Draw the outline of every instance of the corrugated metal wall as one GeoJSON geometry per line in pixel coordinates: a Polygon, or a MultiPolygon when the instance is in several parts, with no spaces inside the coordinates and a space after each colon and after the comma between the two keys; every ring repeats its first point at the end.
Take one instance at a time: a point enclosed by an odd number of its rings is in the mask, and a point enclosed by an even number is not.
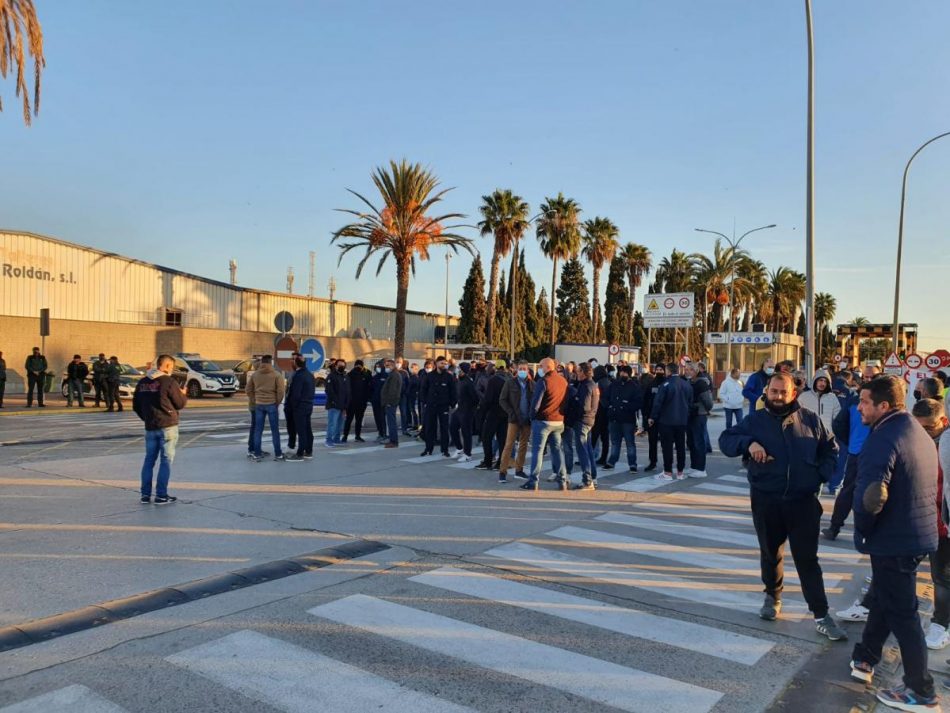
{"type": "MultiPolygon", "coordinates": [[[[134,324],[163,324],[165,307],[181,311],[181,325],[187,327],[266,332],[276,331],[273,321],[279,311],[289,311],[295,318],[294,333],[318,336],[358,336],[375,339],[393,339],[395,310],[340,302],[332,303],[325,299],[241,289],[89,249],[34,235],[0,232],[0,314],[22,317],[36,317],[41,308],[49,308],[54,319],[134,324]]],[[[443,323],[441,316],[408,313],[405,339],[409,342],[426,342],[432,340],[434,325],[443,323]]]]}

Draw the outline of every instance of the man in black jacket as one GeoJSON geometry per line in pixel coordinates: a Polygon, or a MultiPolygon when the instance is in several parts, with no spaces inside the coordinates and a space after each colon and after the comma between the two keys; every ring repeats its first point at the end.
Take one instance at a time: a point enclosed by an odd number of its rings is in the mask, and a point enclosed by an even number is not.
{"type": "Polygon", "coordinates": [[[155,505],[173,504],[178,498],[168,495],[167,488],[179,433],[179,412],[187,404],[186,391],[170,376],[174,368],[174,358],[166,353],[158,357],[155,368],[139,381],[133,396],[133,409],[144,422],[146,453],[141,472],[141,504],[151,503],[153,474],[155,463],[160,458],[158,473],[155,483],[155,505]]]}
{"type": "Polygon", "coordinates": [[[312,459],[313,435],[311,418],[312,416],[315,387],[313,376],[306,367],[306,360],[299,354],[295,359],[295,371],[287,388],[287,393],[285,403],[296,429],[297,443],[297,453],[288,457],[287,462],[299,462],[312,459]]]}
{"type": "Polygon", "coordinates": [[[687,426],[687,445],[690,455],[690,468],[686,473],[690,478],[705,478],[707,449],[706,441],[708,416],[711,412],[713,405],[710,380],[700,369],[698,364],[691,364],[686,367],[688,379],[692,389],[693,394],[687,426]]]}
{"type": "Polygon", "coordinates": [[[501,468],[501,454],[505,446],[508,421],[507,416],[500,406],[500,398],[503,387],[508,377],[506,373],[489,363],[485,369],[489,376],[485,390],[485,394],[479,405],[479,410],[482,415],[483,424],[482,435],[483,459],[475,468],[481,470],[490,470],[494,467],[501,468]],[[494,459],[496,441],[498,458],[497,466],[494,459]]]}
{"type": "Polygon", "coordinates": [[[605,366],[598,366],[594,368],[592,377],[598,387],[599,394],[598,407],[593,428],[591,432],[591,441],[592,449],[596,451],[599,442],[601,450],[595,464],[602,467],[606,464],[609,453],[609,420],[607,410],[609,402],[609,391],[613,380],[610,374],[615,372],[610,364],[612,371],[608,372],[605,366]]]}
{"type": "Polygon", "coordinates": [[[364,367],[363,360],[356,360],[353,368],[347,375],[350,391],[350,407],[347,411],[344,427],[342,441],[347,442],[351,427],[354,426],[355,442],[364,442],[361,435],[363,420],[372,389],[372,376],[364,367]]]}
{"type": "Polygon", "coordinates": [[[459,367],[461,375],[457,380],[458,401],[456,409],[452,413],[450,419],[450,431],[455,452],[451,455],[457,458],[459,462],[467,462],[472,460],[472,437],[475,413],[478,402],[474,382],[471,376],[471,364],[467,362],[462,362],[459,367]]]}
{"type": "Polygon", "coordinates": [[[657,392],[666,379],[665,363],[657,363],[654,367],[652,376],[649,382],[649,387],[644,386],[642,417],[643,421],[643,427],[647,430],[649,462],[645,470],[650,472],[656,469],[658,460],[659,424],[650,421],[654,400],[657,392]]]}
{"type": "Polygon", "coordinates": [[[436,437],[436,429],[438,429],[441,453],[444,457],[449,457],[448,445],[449,441],[448,425],[450,409],[455,406],[458,400],[456,377],[447,370],[447,360],[443,357],[439,357],[436,361],[436,370],[427,376],[421,386],[420,397],[425,406],[425,449],[421,455],[432,455],[436,437]]]}
{"type": "Polygon", "coordinates": [[[381,399],[383,387],[387,378],[384,366],[384,360],[378,360],[374,367],[374,372],[371,378],[369,391],[374,421],[377,431],[377,442],[382,443],[387,440],[387,432],[385,412],[381,399]]]}
{"type": "Polygon", "coordinates": [[[631,473],[637,473],[636,445],[635,438],[638,413],[642,407],[642,393],[639,381],[632,377],[632,369],[628,364],[618,367],[618,380],[611,386],[608,407],[610,442],[610,454],[603,468],[607,470],[613,469],[619,459],[621,443],[626,442],[627,465],[631,473]]]}
{"type": "Polygon", "coordinates": [[[759,614],[762,619],[775,621],[782,609],[784,542],[789,542],[805,599],[815,619],[816,630],[833,641],[847,639],[846,635],[829,613],[822,573],[817,554],[822,508],[818,496],[821,486],[832,476],[837,458],[837,446],[817,415],[799,406],[792,375],[778,372],[767,381],[765,406],[721,434],[719,440],[720,449],[726,457],[747,456],[752,515],[760,546],[761,577],[765,588],[765,599],[759,614]]]}
{"type": "Polygon", "coordinates": [[[81,356],[77,354],[67,366],[67,382],[68,386],[67,397],[67,406],[72,407],[74,391],[77,398],[79,407],[85,407],[84,400],[84,383],[88,373],[88,367],[82,360],[81,356]]]}
{"type": "Polygon", "coordinates": [[[658,389],[654,397],[649,426],[657,425],[661,442],[663,459],[663,473],[655,475],[656,479],[666,481],[685,478],[685,439],[689,413],[693,398],[692,387],[688,382],[679,377],[679,365],[672,361],[667,368],[668,376],[658,389]],[[676,455],[676,476],[672,472],[674,447],[676,455]]]}
{"type": "Polygon", "coordinates": [[[599,404],[600,391],[593,379],[593,370],[590,363],[582,363],[578,365],[577,374],[576,398],[579,416],[574,431],[578,460],[582,470],[582,482],[574,488],[585,490],[594,490],[596,486],[597,472],[593,448],[592,449],[590,434],[595,422],[599,404]]]}
{"type": "Polygon", "coordinates": [[[345,372],[346,362],[340,358],[334,364],[328,374],[325,390],[326,394],[327,428],[325,445],[332,448],[339,446],[342,442],[342,432],[345,415],[350,406],[350,393],[349,384],[345,372]]]}

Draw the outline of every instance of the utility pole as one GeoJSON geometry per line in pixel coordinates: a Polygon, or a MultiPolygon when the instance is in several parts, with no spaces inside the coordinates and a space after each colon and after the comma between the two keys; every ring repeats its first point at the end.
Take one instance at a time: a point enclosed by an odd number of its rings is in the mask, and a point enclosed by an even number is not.
{"type": "Polygon", "coordinates": [[[449,310],[448,306],[449,302],[449,263],[452,256],[451,253],[446,252],[445,256],[446,268],[445,302],[445,321],[444,344],[448,345],[449,314],[449,310]]]}
{"type": "Polygon", "coordinates": [[[287,290],[288,294],[293,294],[294,272],[293,267],[289,266],[287,270],[287,290]]]}
{"type": "Polygon", "coordinates": [[[815,269],[814,250],[814,74],[814,48],[811,0],[805,0],[807,35],[808,72],[807,91],[806,204],[806,300],[805,323],[806,340],[805,347],[805,371],[809,384],[813,378],[815,365],[815,316],[814,311],[815,289],[814,273],[815,269]]]}

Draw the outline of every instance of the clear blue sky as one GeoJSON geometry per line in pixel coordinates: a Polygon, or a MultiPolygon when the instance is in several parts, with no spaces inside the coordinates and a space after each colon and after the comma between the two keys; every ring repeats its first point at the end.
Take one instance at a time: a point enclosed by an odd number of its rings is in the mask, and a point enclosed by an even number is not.
{"type": "MultiPolygon", "coordinates": [[[[804,266],[805,31],[803,2],[618,0],[580,3],[557,0],[453,2],[303,1],[177,0],[161,3],[37,0],[47,53],[41,114],[30,130],[23,126],[8,82],[2,88],[7,110],[0,117],[0,226],[42,233],[225,280],[229,257],[238,260],[240,284],[282,291],[288,264],[296,266],[296,292],[307,292],[308,250],[318,251],[317,293],[336,275],[339,298],[393,305],[396,291],[391,265],[382,279],[353,280],[356,256],[339,266],[328,236],[345,218],[332,209],[355,205],[345,188],[371,192],[370,170],[392,157],[430,165],[452,191],[444,206],[476,218],[480,195],[509,186],[537,208],[544,196],[563,191],[583,206],[583,217],[607,216],[619,225],[622,239],[646,244],[658,259],[675,247],[688,252],[710,250],[712,241],[692,229],[700,226],[729,233],[773,222],[781,227],[749,237],[746,246],[770,266],[804,266]]],[[[949,44],[950,4],[944,1],[816,0],[817,114],[817,287],[838,297],[838,318],[890,322],[900,180],[905,160],[921,141],[950,128],[949,44]]],[[[950,138],[925,150],[912,170],[906,223],[904,321],[920,322],[924,348],[950,347],[947,305],[950,138]]],[[[445,261],[440,256],[421,266],[409,293],[410,308],[442,311],[445,261]]],[[[537,282],[550,285],[550,268],[531,237],[527,260],[537,282]]],[[[464,258],[452,261],[452,311],[470,262],[464,258]]],[[[487,262],[491,243],[477,240],[487,262]]]]}

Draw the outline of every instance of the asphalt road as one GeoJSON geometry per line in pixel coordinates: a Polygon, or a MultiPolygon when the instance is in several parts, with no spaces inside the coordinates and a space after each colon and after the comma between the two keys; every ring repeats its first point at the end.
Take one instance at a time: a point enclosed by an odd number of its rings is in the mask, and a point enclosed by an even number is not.
{"type": "MultiPolygon", "coordinates": [[[[524,492],[466,464],[421,455],[414,440],[393,451],[368,443],[331,451],[318,446],[310,463],[252,463],[245,460],[246,416],[242,403],[232,400],[187,409],[170,491],[182,499],[172,507],[140,506],[136,492],[143,443],[135,414],[34,412],[0,416],[0,558],[4,563],[0,627],[348,543],[370,541],[387,546],[375,554],[0,653],[0,713],[274,711],[683,711],[846,710],[871,698],[847,676],[848,643],[831,644],[817,637],[789,565],[784,619],[772,624],[754,615],[761,601],[757,551],[743,475],[735,463],[715,453],[709,460],[709,479],[664,483],[622,467],[603,475],[597,492],[524,492]]],[[[832,609],[846,607],[859,592],[868,564],[851,550],[846,532],[832,547],[822,543],[821,555],[832,609]]],[[[712,419],[714,439],[722,419],[712,419]]]]}

